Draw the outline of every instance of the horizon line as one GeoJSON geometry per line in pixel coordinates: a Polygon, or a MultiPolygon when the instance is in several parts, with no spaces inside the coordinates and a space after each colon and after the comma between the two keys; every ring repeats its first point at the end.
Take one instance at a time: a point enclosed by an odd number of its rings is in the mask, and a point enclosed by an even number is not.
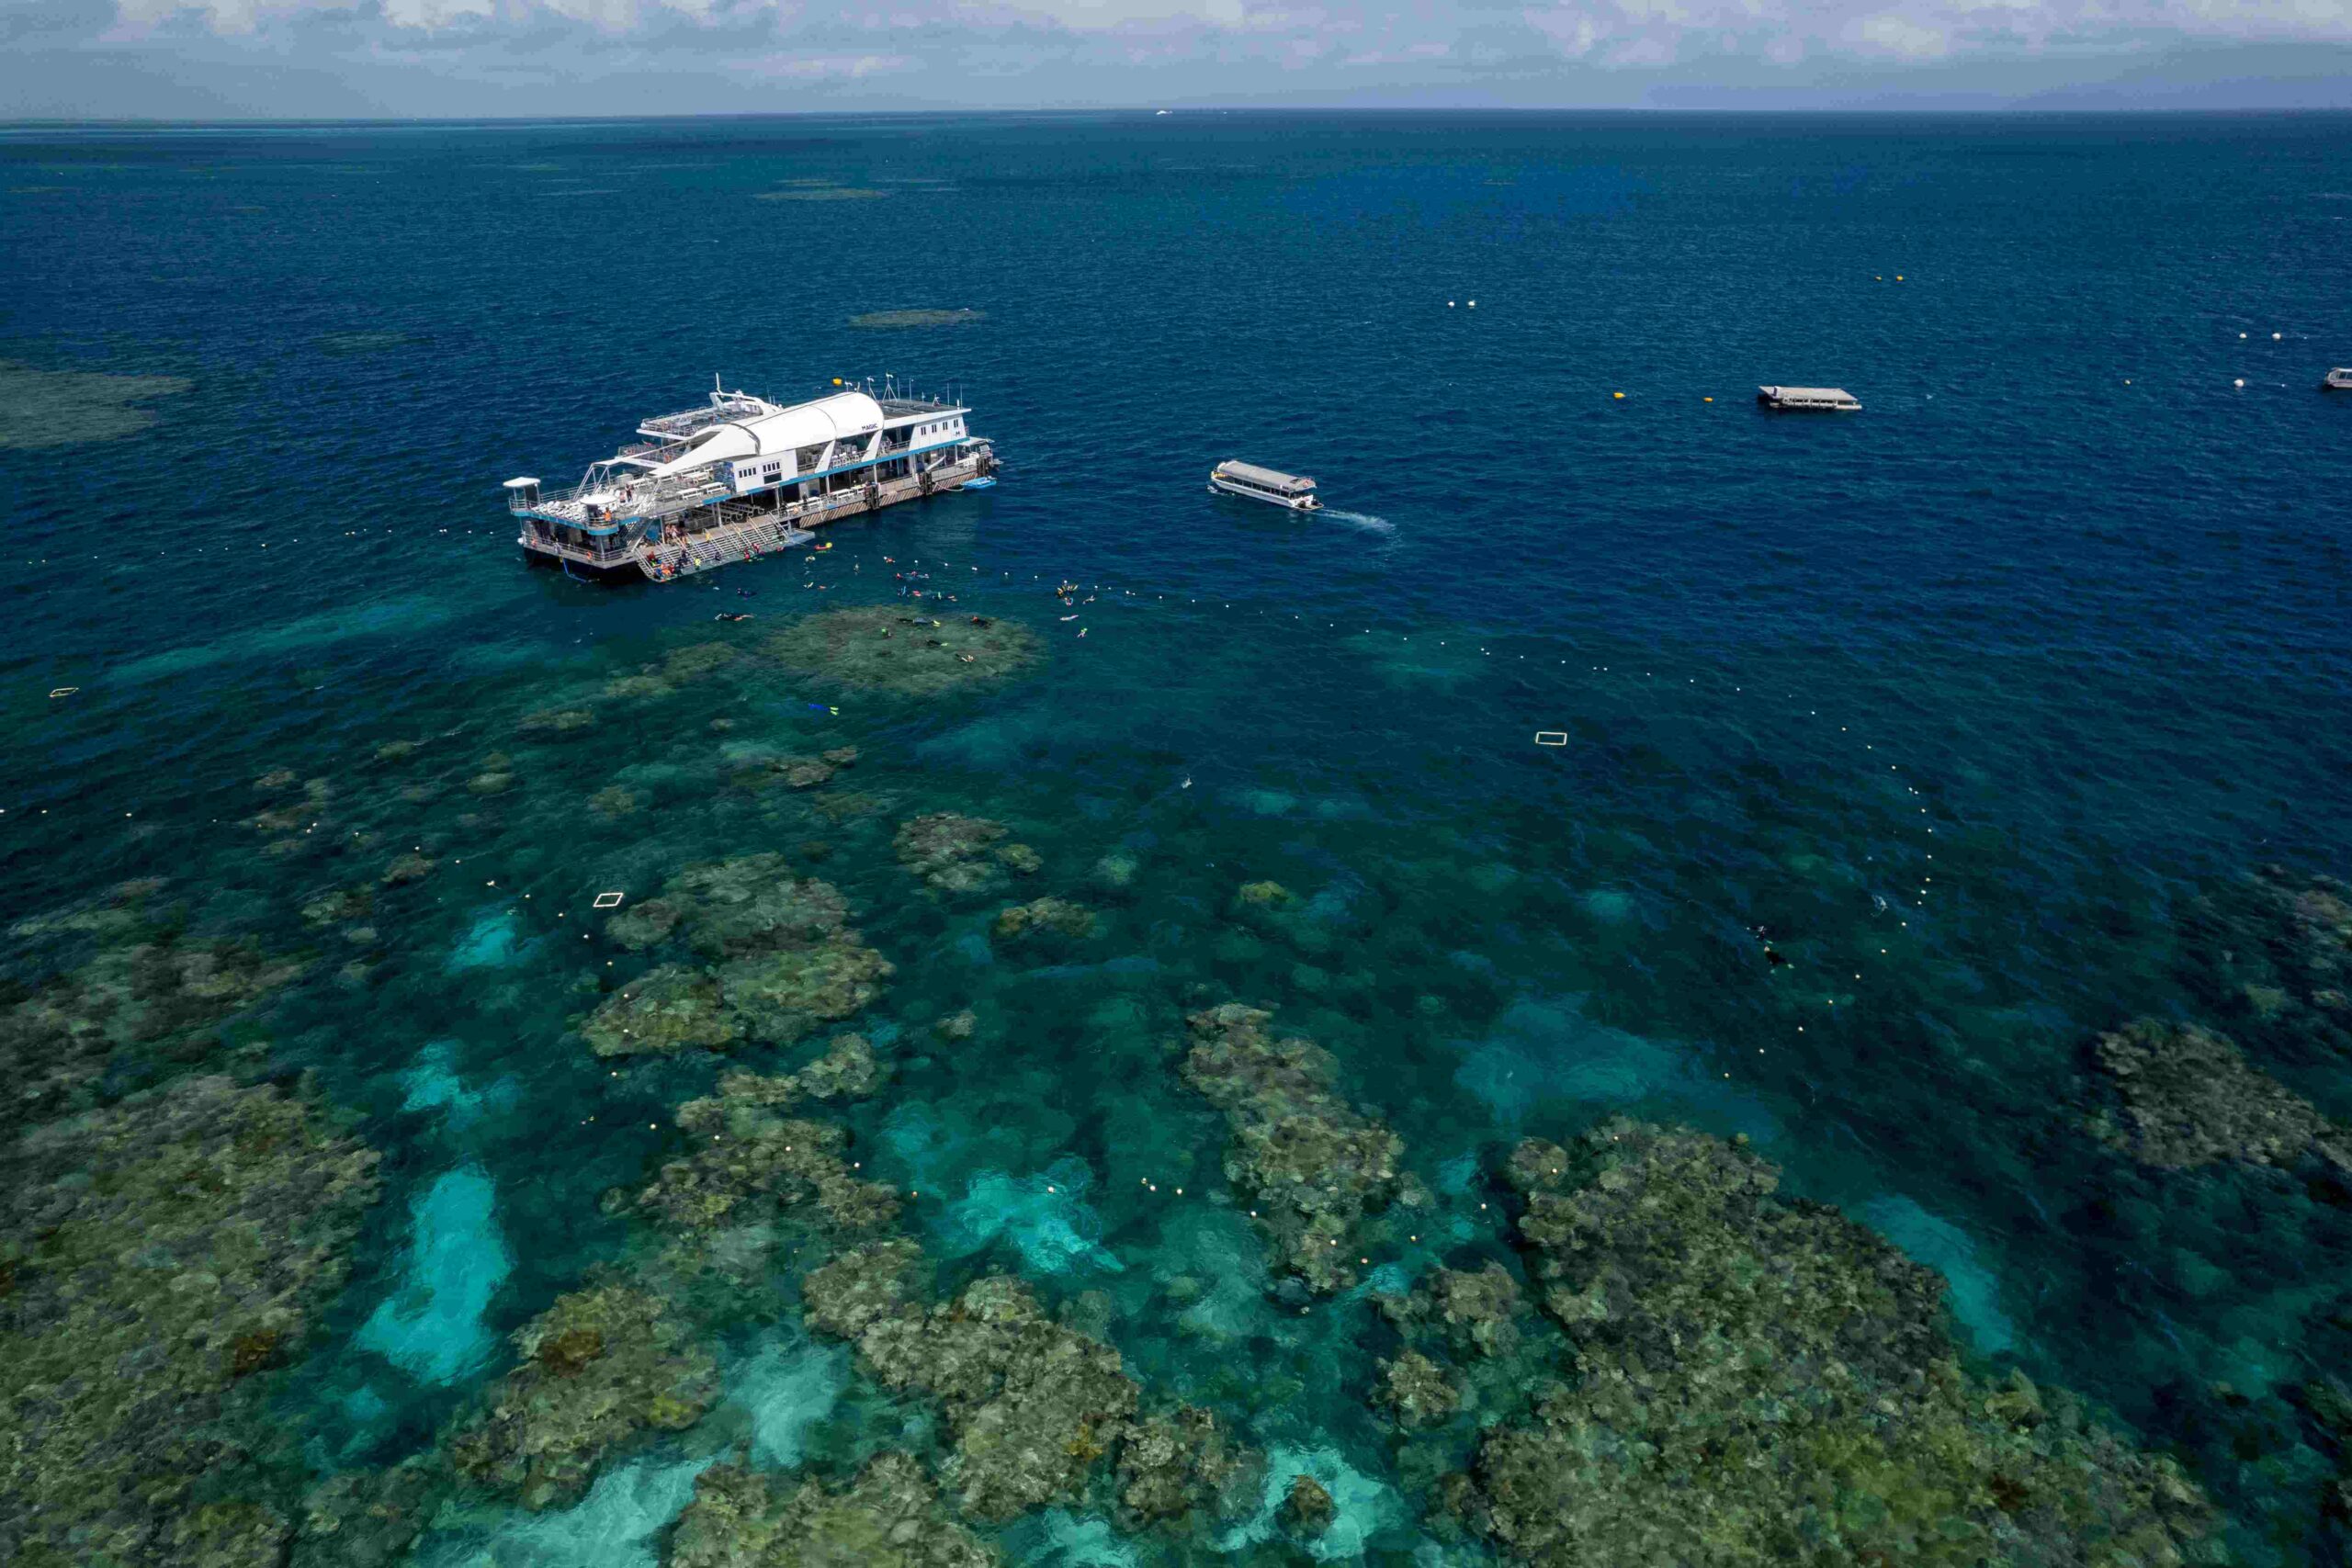
{"type": "Polygon", "coordinates": [[[1999,117],[2071,118],[2352,118],[2352,106],[2157,106],[2142,108],[2018,102],[1974,105],[1878,103],[1835,106],[1748,105],[1711,107],[1668,106],[1423,105],[1146,104],[1068,105],[747,110],[601,115],[546,114],[157,117],[69,116],[0,117],[0,131],[28,129],[222,127],[338,127],[432,125],[620,124],[673,122],[1123,115],[1397,115],[1580,116],[1623,118],[1881,118],[1903,116],[1978,118],[1999,117]]]}

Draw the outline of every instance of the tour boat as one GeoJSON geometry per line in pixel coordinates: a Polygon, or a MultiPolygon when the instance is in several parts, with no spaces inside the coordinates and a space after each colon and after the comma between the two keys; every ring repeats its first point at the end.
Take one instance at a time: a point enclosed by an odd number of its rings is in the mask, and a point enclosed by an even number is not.
{"type": "Polygon", "coordinates": [[[1314,492],[1316,482],[1312,478],[1296,476],[1230,459],[1213,468],[1208,479],[1209,491],[1267,502],[1297,511],[1314,511],[1321,505],[1314,492]]]}

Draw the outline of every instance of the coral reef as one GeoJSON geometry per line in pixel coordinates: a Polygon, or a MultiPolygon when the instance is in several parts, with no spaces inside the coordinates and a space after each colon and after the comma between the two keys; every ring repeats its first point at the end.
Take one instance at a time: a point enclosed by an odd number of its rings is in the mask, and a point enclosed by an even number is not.
{"type": "Polygon", "coordinates": [[[865,1036],[847,1032],[831,1042],[823,1055],[796,1073],[778,1077],[744,1073],[727,1073],[718,1083],[720,1099],[780,1108],[808,1099],[860,1098],[871,1093],[885,1075],[865,1036]]]}
{"type": "Polygon", "coordinates": [[[707,973],[673,964],[661,966],[636,979],[602,1004],[580,1027],[591,1048],[598,1057],[651,1053],[665,1054],[694,1047],[721,1048],[735,1043],[741,1036],[741,1023],[721,1004],[719,983],[707,973]]]}
{"type": "Polygon", "coordinates": [[[1027,626],[1016,621],[954,614],[937,617],[916,615],[896,604],[840,609],[809,615],[766,639],[766,650],[778,662],[846,685],[914,696],[928,696],[1006,678],[1034,662],[1039,657],[1040,640],[1027,626]]]}
{"type": "Polygon", "coordinates": [[[867,1370],[886,1387],[925,1393],[938,1403],[954,1440],[944,1478],[967,1516],[998,1522],[1046,1503],[1081,1498],[1089,1474],[1118,1438],[1136,1405],[1136,1389],[1115,1350],[1045,1315],[1023,1282],[996,1274],[976,1280],[953,1301],[922,1307],[913,1298],[926,1265],[918,1247],[895,1239],[857,1249],[812,1272],[804,1284],[808,1320],[822,1330],[854,1338],[867,1370]]]}
{"type": "Polygon", "coordinates": [[[366,887],[331,890],[315,896],[305,901],[300,912],[307,924],[321,926],[367,919],[373,910],[373,890],[366,887]]]}
{"type": "Polygon", "coordinates": [[[582,708],[539,710],[525,715],[517,723],[517,729],[526,734],[563,736],[579,734],[595,728],[596,718],[593,710],[582,708]]]}
{"type": "Polygon", "coordinates": [[[755,1197],[768,1197],[781,1209],[812,1201],[839,1232],[869,1231],[889,1223],[899,1213],[899,1197],[889,1186],[855,1178],[845,1159],[846,1135],[834,1124],[778,1117],[755,1106],[701,1100],[681,1109],[680,1124],[702,1136],[690,1157],[665,1162],[654,1181],[635,1197],[633,1205],[675,1229],[700,1231],[742,1217],[741,1205],[755,1197]]]}
{"type": "Polygon", "coordinates": [[[1318,1292],[1352,1285],[1366,1217],[1394,1201],[1419,1196],[1397,1173],[1403,1146],[1396,1133],[1349,1106],[1337,1092],[1338,1065],[1329,1053],[1304,1037],[1275,1039],[1266,1029],[1272,1014],[1234,1002],[1189,1015],[1191,1047],[1181,1068],[1184,1081],[1224,1112],[1232,1134],[1223,1166],[1228,1180],[1249,1198],[1251,1212],[1271,1237],[1281,1264],[1318,1292]]]}
{"type": "Polygon", "coordinates": [[[1318,1536],[1329,1528],[1336,1517],[1336,1506],[1329,1491],[1311,1475],[1300,1474],[1293,1477],[1281,1507],[1281,1522],[1285,1529],[1303,1536],[1318,1536]]]}
{"type": "Polygon", "coordinates": [[[649,900],[639,912],[658,902],[671,911],[684,937],[699,953],[711,958],[740,956],[787,945],[820,942],[842,934],[847,929],[848,907],[841,894],[829,884],[813,879],[795,880],[785,855],[765,852],[687,866],[666,883],[658,900],[649,900]]]}
{"type": "Polygon", "coordinates": [[[729,780],[741,787],[757,790],[779,784],[795,790],[813,789],[831,782],[837,773],[834,765],[819,758],[793,755],[752,757],[737,761],[730,766],[729,780]]]}
{"type": "Polygon", "coordinates": [[[385,1568],[407,1559],[408,1550],[449,1487],[450,1478],[433,1456],[419,1455],[380,1471],[347,1470],[334,1472],[311,1489],[301,1501],[300,1529],[291,1557],[291,1568],[385,1568]]]}
{"type": "MultiPolygon", "coordinates": [[[[250,823],[260,831],[286,833],[314,825],[332,801],[333,789],[325,779],[314,778],[306,782],[301,798],[279,803],[257,814],[250,823]]],[[[294,785],[296,776],[288,770],[278,769],[264,774],[254,782],[254,789],[265,794],[279,794],[294,785]]]]}
{"type": "Polygon", "coordinates": [[[1184,1404],[1171,1411],[1132,1420],[1122,1437],[1116,1464],[1121,1506],[1129,1523],[1181,1520],[1199,1510],[1214,1515],[1232,1511],[1254,1485],[1261,1457],[1232,1441],[1212,1411],[1184,1404]]]}
{"type": "Polygon", "coordinates": [[[2352,1059],[2352,886],[2331,876],[2299,876],[2278,866],[2266,866],[2199,897],[2188,911],[2180,959],[2185,982],[2204,999],[2198,1010],[2237,1039],[2278,1049],[2299,1058],[2352,1059]]]}
{"type": "Polygon", "coordinates": [[[851,1249],[804,1277],[802,1287],[806,1317],[815,1327],[854,1341],[874,1323],[898,1314],[925,1291],[930,1264],[916,1243],[904,1238],[890,1238],[851,1249]]]}
{"type": "Polygon", "coordinates": [[[731,1072],[721,1078],[717,1095],[689,1101],[676,1113],[678,1125],[695,1138],[688,1156],[665,1162],[650,1185],[625,1202],[675,1230],[704,1231],[746,1218],[745,1203],[762,1198],[773,1202],[763,1214],[811,1202],[838,1233],[869,1232],[891,1222],[899,1211],[897,1192],[886,1184],[860,1179],[843,1158],[848,1135],[834,1124],[782,1117],[777,1111],[804,1099],[829,1099],[869,1093],[880,1076],[866,1041],[854,1034],[839,1039],[826,1055],[796,1074],[779,1077],[731,1072]]]}
{"type": "Polygon", "coordinates": [[[673,1051],[690,1045],[723,1047],[741,1039],[789,1044],[824,1022],[846,1018],[870,1005],[894,969],[848,925],[848,906],[837,889],[820,880],[793,878],[784,855],[758,853],[687,867],[666,883],[660,895],[628,908],[606,923],[606,934],[624,946],[643,949],[681,939],[704,958],[725,961],[707,973],[664,964],[606,1000],[582,1028],[598,1055],[673,1051]]]}
{"type": "Polygon", "coordinates": [[[114,938],[135,936],[156,919],[150,903],[169,886],[164,878],[140,878],[116,884],[99,897],[43,914],[17,919],[7,928],[10,935],[21,941],[60,935],[81,935],[114,938]]]}
{"type": "Polygon", "coordinates": [[[1409,1428],[1440,1423],[1451,1418],[1462,1404],[1462,1393],[1440,1364],[1417,1351],[1406,1349],[1396,1358],[1380,1363],[1381,1381],[1377,1392],[1379,1402],[1392,1409],[1400,1424],[1409,1428]]]}
{"type": "Polygon", "coordinates": [[[2123,1103],[2120,1113],[2105,1110],[2092,1118],[2091,1130],[2101,1141],[2151,1168],[2185,1168],[2233,1159],[2257,1164],[2287,1164],[2313,1154],[2341,1170],[2352,1170],[2352,1139],[2302,1099],[2249,1064],[2231,1041],[2193,1025],[2143,1019],[2099,1038],[2093,1052],[2098,1067],[2114,1083],[2123,1103]]]}
{"type": "Polygon", "coordinates": [[[482,770],[469,779],[467,786],[471,794],[487,796],[503,794],[514,787],[518,778],[510,758],[503,752],[492,752],[482,759],[482,770]]]}
{"type": "Polygon", "coordinates": [[[1081,1498],[1089,1472],[1108,1450],[1136,1404],[1136,1385],[1125,1374],[1118,1351],[1047,1319],[1023,1281],[993,1274],[973,1282],[955,1300],[921,1313],[908,1308],[869,1323],[859,1336],[858,1348],[870,1370],[886,1386],[926,1392],[939,1401],[955,1440],[944,1475],[966,1514],[981,1520],[1002,1520],[1046,1503],[1081,1498]]]}
{"type": "Polygon", "coordinates": [[[1026,904],[1011,906],[1001,911],[992,924],[997,939],[1016,942],[1041,935],[1052,935],[1072,940],[1083,940],[1093,935],[1097,928],[1097,915],[1081,905],[1049,896],[1026,904]]]}
{"type": "Polygon", "coordinates": [[[451,1456],[460,1473],[513,1496],[533,1511],[570,1503],[583,1493],[593,1473],[609,1451],[642,1431],[683,1429],[696,1421],[718,1395],[718,1380],[713,1358],[693,1343],[662,1298],[634,1287],[606,1284],[566,1294],[513,1337],[522,1359],[452,1438],[451,1456]]]}
{"type": "Polygon", "coordinates": [[[641,665],[635,673],[609,681],[604,688],[605,696],[624,699],[664,696],[700,681],[735,662],[741,655],[734,646],[720,642],[707,642],[673,649],[659,662],[641,665]]]}
{"type": "Polygon", "coordinates": [[[633,951],[656,946],[669,939],[677,927],[682,913],[678,904],[659,896],[628,906],[607,919],[603,931],[607,939],[633,951]]]}
{"type": "Polygon", "coordinates": [[[894,838],[894,851],[901,865],[933,888],[949,893],[982,892],[1001,886],[1008,869],[1023,875],[1034,873],[1041,863],[1034,850],[1018,843],[997,847],[1009,831],[1002,823],[946,813],[918,816],[902,824],[894,838]]]}
{"type": "Polygon", "coordinates": [[[2339,1375],[2330,1374],[2306,1383],[2297,1391],[2297,1401],[2318,1430],[2334,1461],[2334,1472],[2323,1485],[2322,1514],[2339,1526],[2352,1521],[2352,1390],[2339,1375]]]}
{"type": "Polygon", "coordinates": [[[1532,1142],[1514,1153],[1509,1168],[1528,1200],[1519,1230],[1571,1350],[1531,1420],[1488,1427],[1470,1474],[1449,1477],[1446,1492],[1459,1514],[1511,1557],[1534,1563],[1848,1562],[2161,1564],[2219,1560],[2211,1506],[2169,1459],[2141,1454],[2064,1394],[2045,1394],[2019,1375],[1990,1386],[1963,1371],[1946,1327],[1940,1279],[1831,1210],[1776,1197],[1777,1170],[1736,1142],[1618,1118],[1586,1134],[1572,1151],[1532,1142]]]}
{"type": "Polygon", "coordinates": [[[610,820],[634,813],[641,807],[644,800],[637,792],[617,784],[611,784],[599,789],[589,796],[588,807],[600,818],[610,820]]]}
{"type": "Polygon", "coordinates": [[[258,1384],[300,1352],[315,1317],[345,1278],[344,1251],[377,1193],[376,1155],[334,1132],[301,1097],[202,1076],[25,1135],[9,1151],[9,1180],[0,1191],[0,1394],[11,1435],[0,1447],[0,1559],[19,1563],[249,1562],[273,1561],[290,1525],[272,1508],[237,1497],[245,1456],[268,1429],[258,1384]]]}
{"type": "Polygon", "coordinates": [[[666,1568],[988,1568],[1001,1560],[994,1551],[947,1515],[933,1482],[915,1460],[901,1452],[876,1455],[848,1484],[831,1487],[813,1480],[804,1482],[780,1501],[774,1498],[766,1474],[734,1463],[711,1466],[697,1478],[693,1500],[680,1517],[662,1560],[666,1568]]]}
{"type": "Polygon", "coordinates": [[[795,790],[811,789],[830,783],[840,770],[855,765],[861,754],[854,745],[827,750],[817,757],[788,755],[748,760],[738,766],[736,781],[754,789],[779,782],[795,790]]]}
{"type": "MultiPolygon", "coordinates": [[[[120,1054],[155,1062],[199,1062],[220,1047],[219,1025],[293,980],[301,965],[270,957],[250,942],[200,942],[165,931],[149,940],[104,948],[85,965],[32,989],[0,987],[0,1068],[8,1084],[0,1125],[49,1114],[85,1101],[84,1093],[120,1054]]],[[[135,900],[113,911],[138,924],[112,931],[144,929],[135,900]]]]}
{"type": "Polygon", "coordinates": [[[84,371],[45,371],[21,363],[0,361],[0,449],[32,449],[119,439],[157,423],[158,414],[140,405],[159,398],[185,393],[194,383],[171,376],[114,375],[84,371]]]}
{"type": "Polygon", "coordinates": [[[877,997],[893,966],[849,932],[844,939],[810,948],[794,948],[730,962],[716,971],[723,998],[752,1039],[790,1044],[824,1022],[845,1019],[863,1010],[877,997]]]}
{"type": "Polygon", "coordinates": [[[1490,1261],[1476,1272],[1443,1269],[1431,1273],[1407,1296],[1384,1296],[1378,1300],[1383,1312],[1402,1330],[1430,1326],[1442,1330],[1449,1345],[1458,1353],[1507,1357],[1516,1348],[1520,1336],[1517,1320],[1522,1307],[1518,1281],[1503,1265],[1490,1261]]]}

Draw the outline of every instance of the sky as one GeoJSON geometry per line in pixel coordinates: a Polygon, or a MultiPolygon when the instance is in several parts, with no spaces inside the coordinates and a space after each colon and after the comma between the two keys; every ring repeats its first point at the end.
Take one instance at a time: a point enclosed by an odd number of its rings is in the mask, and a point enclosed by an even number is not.
{"type": "Polygon", "coordinates": [[[2352,0],[881,0],[835,6],[781,0],[0,0],[0,118],[438,118],[1135,107],[1744,108],[2352,108],[2352,0]]]}

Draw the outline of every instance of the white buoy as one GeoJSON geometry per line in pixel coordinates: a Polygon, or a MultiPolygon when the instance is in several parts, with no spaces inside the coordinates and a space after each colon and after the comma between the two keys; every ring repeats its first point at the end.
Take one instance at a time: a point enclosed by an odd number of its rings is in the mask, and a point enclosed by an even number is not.
{"type": "Polygon", "coordinates": [[[2240,339],[2243,340],[2246,339],[2248,335],[2246,333],[2242,332],[2239,335],[2240,339]]]}
{"type": "Polygon", "coordinates": [[[1456,301],[1449,299],[1448,304],[1449,308],[1455,308],[1456,301]]]}
{"type": "Polygon", "coordinates": [[[2233,381],[2233,387],[2243,389],[2245,384],[2244,378],[2235,378],[2233,381]]]}
{"type": "Polygon", "coordinates": [[[2282,341],[2282,334],[2275,332],[2272,335],[2273,341],[2282,341]]]}
{"type": "Polygon", "coordinates": [[[1475,309],[1476,301],[1474,299],[1467,300],[1467,308],[1475,309]]]}

